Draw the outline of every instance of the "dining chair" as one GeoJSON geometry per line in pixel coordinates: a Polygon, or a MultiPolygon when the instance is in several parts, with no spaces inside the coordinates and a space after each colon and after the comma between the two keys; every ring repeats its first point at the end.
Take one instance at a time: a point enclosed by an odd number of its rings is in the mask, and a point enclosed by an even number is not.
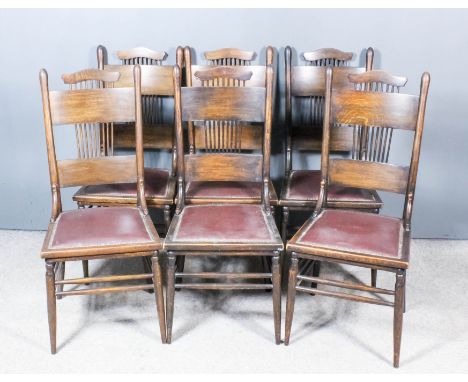
{"type": "Polygon", "coordinates": [[[107,85],[119,81],[120,73],[94,69],[86,70],[65,76],[70,83],[80,83],[84,77],[98,84],[95,88],[83,88],[59,91],[49,91],[47,72],[43,68],[40,72],[40,79],[52,199],[52,214],[40,256],[45,260],[48,316],[51,352],[56,354],[56,300],[64,296],[89,295],[118,292],[154,289],[162,343],[166,341],[164,304],[158,253],[162,248],[162,244],[149,216],[145,196],[141,95],[141,69],[137,64],[133,69],[133,88],[120,88],[102,87],[103,82],[107,85]],[[68,211],[62,211],[61,188],[85,185],[133,183],[138,200],[134,206],[114,206],[105,208],[79,209],[68,211]],[[65,262],[101,259],[127,259],[152,255],[153,273],[101,276],[64,279],[65,262]],[[135,129],[136,155],[109,156],[102,152],[103,142],[100,135],[111,125],[118,122],[132,122],[131,128],[135,129]],[[84,149],[93,154],[84,156],[79,151],[76,159],[57,159],[54,132],[60,125],[73,126],[76,134],[82,139],[88,134],[88,145],[84,149]],[[82,285],[111,282],[123,283],[124,285],[86,288],[82,285]],[[70,289],[64,290],[65,285],[71,285],[70,289]],[[140,283],[152,279],[153,283],[140,283]]]}
{"type": "Polygon", "coordinates": [[[321,166],[320,195],[312,216],[299,230],[287,244],[286,249],[290,257],[286,318],[285,344],[289,345],[294,308],[296,291],[354,301],[394,307],[394,367],[399,367],[403,315],[405,302],[406,272],[409,265],[412,212],[421,145],[427,96],[430,80],[428,72],[422,75],[419,96],[397,93],[385,93],[374,89],[383,87],[382,82],[391,82],[393,77],[381,72],[375,75],[371,72],[349,75],[350,82],[363,84],[373,82],[373,91],[365,84],[363,90],[335,89],[332,85],[334,69],[328,68],[326,75],[326,94],[325,98],[321,166]],[[353,210],[328,208],[329,190],[334,185],[371,189],[406,195],[401,219],[353,210]],[[364,284],[307,276],[298,271],[298,259],[304,259],[376,269],[396,274],[394,290],[364,284]],[[346,159],[330,158],[332,129],[348,130],[356,140],[361,140],[367,147],[365,154],[346,159]],[[409,166],[389,164],[386,149],[389,143],[388,138],[395,130],[405,137],[411,136],[412,146],[409,166]],[[344,288],[358,293],[345,293],[327,289],[327,287],[344,288]],[[302,282],[312,282],[316,287],[304,287],[302,282]],[[358,292],[371,293],[373,297],[362,296],[358,292]],[[382,296],[394,296],[390,300],[382,296]]]}
{"type": "MultiPolygon", "coordinates": [[[[178,156],[178,196],[175,214],[164,243],[164,250],[168,259],[166,299],[167,341],[171,343],[174,308],[175,289],[244,290],[272,289],[275,335],[276,343],[280,344],[281,300],[280,264],[279,258],[283,248],[282,241],[272,216],[268,189],[270,173],[270,152],[272,113],[273,67],[268,66],[266,70],[266,85],[255,87],[221,86],[199,87],[184,87],[179,94],[176,89],[176,125],[178,151],[181,152],[183,144],[182,121],[197,121],[217,131],[219,137],[224,128],[226,138],[235,134],[236,125],[241,122],[258,123],[263,135],[262,153],[243,153],[234,151],[214,151],[178,156]],[[212,202],[208,204],[186,204],[186,184],[194,181],[211,182],[253,181],[262,183],[257,204],[212,202]],[[270,257],[272,262],[272,271],[260,273],[242,272],[176,272],[176,259],[184,256],[259,257],[270,257]],[[263,280],[262,284],[248,281],[263,280]],[[271,280],[271,284],[266,284],[264,280],[271,280]]],[[[242,81],[253,74],[250,68],[229,68],[231,80],[242,81]]],[[[199,78],[210,78],[210,70],[213,77],[219,75],[218,68],[207,69],[199,78]]]]}
{"type": "MultiPolygon", "coordinates": [[[[105,71],[120,72],[120,79],[114,83],[112,87],[123,88],[133,86],[132,72],[134,65],[140,65],[142,76],[143,140],[143,146],[146,151],[158,150],[171,152],[172,158],[172,164],[170,169],[145,167],[146,191],[146,202],[149,208],[163,209],[165,232],[168,228],[171,220],[171,209],[174,204],[176,164],[175,133],[173,118],[174,110],[166,111],[163,105],[166,99],[173,98],[174,92],[172,77],[173,66],[163,64],[167,57],[166,52],[158,52],[142,47],[117,52],[117,56],[121,61],[120,65],[108,65],[107,49],[101,45],[97,47],[98,68],[105,71]]],[[[135,205],[137,200],[136,191],[132,184],[104,184],[85,186],[79,189],[73,197],[80,207],[90,206],[135,205]]],[[[135,149],[135,129],[129,129],[128,123],[114,124],[109,132],[108,145],[105,154],[111,156],[119,150],[135,149]]],[[[181,66],[183,62],[183,49],[179,46],[176,51],[176,64],[181,66]]]]}
{"type": "MultiPolygon", "coordinates": [[[[214,86],[245,87],[266,87],[266,67],[274,63],[274,50],[271,46],[266,48],[266,65],[251,65],[256,53],[232,48],[206,52],[204,56],[209,65],[193,65],[192,55],[190,47],[184,47],[185,74],[187,87],[210,87],[214,86]],[[242,78],[229,80],[229,74],[238,67],[244,67],[248,65],[250,75],[242,78]],[[206,78],[206,73],[210,75],[210,79],[206,78]]],[[[217,121],[220,129],[211,128],[209,124],[192,121],[188,121],[189,154],[197,154],[201,152],[241,152],[262,151],[263,137],[262,130],[258,123],[248,123],[244,121],[235,121],[235,126],[232,131],[235,136],[231,139],[223,139],[223,134],[234,121],[217,121]],[[219,137],[217,131],[221,132],[219,137]]],[[[238,180],[232,181],[206,182],[194,180],[186,184],[185,204],[204,204],[217,202],[224,203],[260,203],[260,198],[262,187],[261,182],[243,181],[238,180]]],[[[277,206],[278,198],[273,183],[270,179],[269,185],[270,199],[271,205],[277,206]]]]}

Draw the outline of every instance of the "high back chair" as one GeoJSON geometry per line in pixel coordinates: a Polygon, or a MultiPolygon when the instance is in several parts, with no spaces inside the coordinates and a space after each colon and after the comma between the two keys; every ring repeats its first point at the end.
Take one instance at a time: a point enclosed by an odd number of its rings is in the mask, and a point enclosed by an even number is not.
{"type": "MultiPolygon", "coordinates": [[[[273,64],[274,52],[273,47],[266,47],[266,65],[251,65],[256,53],[232,48],[218,50],[204,53],[208,65],[192,65],[191,49],[187,46],[184,50],[185,71],[187,87],[266,87],[266,67],[273,64]],[[236,78],[232,77],[236,68],[247,66],[250,74],[248,76],[236,78]]],[[[257,124],[237,121],[234,125],[231,121],[219,121],[219,130],[210,125],[192,121],[187,121],[188,131],[189,153],[194,154],[202,152],[223,152],[227,151],[240,152],[262,151],[263,132],[257,124]],[[232,138],[228,135],[232,133],[232,138]]],[[[216,202],[229,203],[259,203],[262,185],[258,182],[252,181],[238,181],[233,182],[221,181],[204,182],[194,181],[187,184],[186,197],[186,204],[203,204],[216,202]]],[[[278,198],[272,182],[270,181],[269,188],[271,205],[276,205],[278,198]]]]}
{"type": "MultiPolygon", "coordinates": [[[[280,270],[279,259],[283,246],[271,212],[268,186],[270,178],[270,153],[272,110],[273,68],[268,66],[266,72],[266,86],[258,87],[182,87],[180,95],[176,93],[177,123],[177,138],[178,152],[183,149],[182,121],[196,121],[219,128],[221,122],[230,121],[234,124],[240,122],[258,123],[263,132],[263,147],[261,153],[215,152],[196,154],[188,154],[178,157],[178,203],[164,246],[168,259],[167,282],[167,341],[171,343],[175,289],[213,289],[230,290],[273,289],[273,300],[276,343],[280,343],[280,270]],[[186,205],[186,184],[194,181],[209,182],[214,181],[230,182],[239,181],[258,182],[263,186],[259,192],[257,204],[227,204],[215,203],[199,205],[186,205]],[[224,273],[218,272],[176,273],[176,258],[187,256],[245,256],[268,257],[272,259],[272,271],[264,273],[224,273]],[[213,282],[201,282],[207,279],[222,280],[272,280],[272,284],[259,283],[213,282]],[[186,277],[199,279],[200,282],[185,282],[186,277]],[[182,280],[176,284],[176,278],[182,280]]],[[[249,75],[249,68],[236,68],[236,79],[249,75]]]]}
{"type": "MultiPolygon", "coordinates": [[[[338,88],[353,88],[353,84],[347,78],[348,74],[358,74],[372,69],[374,52],[372,48],[368,48],[366,55],[366,67],[357,67],[349,66],[354,54],[334,49],[321,49],[303,54],[305,65],[292,65],[292,50],[288,45],[285,49],[285,120],[285,146],[286,158],[284,179],[279,204],[282,208],[282,240],[287,241],[290,210],[308,211],[314,208],[318,199],[320,186],[320,169],[295,169],[293,165],[293,152],[308,151],[320,152],[322,137],[323,111],[325,90],[325,73],[328,67],[334,67],[334,86],[338,88]]],[[[363,190],[339,187],[332,187],[329,192],[330,200],[330,206],[341,208],[363,209],[377,213],[383,204],[375,190],[363,190]]],[[[338,130],[331,130],[331,151],[342,154],[346,154],[354,150],[352,136],[348,134],[344,135],[338,130]]]]}
{"type": "MultiPolygon", "coordinates": [[[[98,68],[102,70],[121,73],[119,79],[111,85],[116,88],[124,88],[133,86],[132,74],[134,65],[140,65],[142,76],[141,82],[142,94],[143,132],[143,146],[145,150],[164,150],[172,152],[172,164],[170,169],[145,167],[146,189],[146,200],[148,207],[162,209],[164,213],[165,232],[169,228],[171,216],[171,207],[174,203],[176,163],[175,132],[173,120],[167,122],[164,115],[163,100],[174,96],[174,88],[172,76],[173,66],[162,64],[167,57],[166,52],[158,52],[142,47],[117,52],[117,56],[121,61],[120,65],[108,65],[107,52],[104,46],[97,46],[98,68]]],[[[136,201],[135,187],[131,184],[106,184],[95,186],[84,186],[72,198],[81,206],[135,205],[136,201]]],[[[135,130],[126,123],[112,125],[109,134],[107,155],[112,155],[120,149],[135,149],[135,130]]],[[[183,60],[183,49],[179,46],[176,51],[176,63],[181,67],[183,60]]]]}
{"type": "MultiPolygon", "coordinates": [[[[165,343],[165,327],[164,306],[158,258],[158,251],[162,249],[162,244],[148,214],[145,195],[141,99],[141,70],[137,65],[133,70],[133,88],[104,88],[49,91],[47,72],[41,69],[40,78],[52,198],[52,216],[40,255],[46,261],[46,283],[51,352],[56,353],[56,299],[64,296],[98,294],[116,292],[155,289],[155,293],[160,326],[161,340],[165,343]],[[132,122],[135,130],[136,155],[108,156],[97,143],[91,151],[94,155],[82,156],[78,150],[78,158],[58,160],[56,154],[56,143],[54,139],[54,128],[64,128],[74,126],[79,135],[85,135],[90,126],[107,126],[118,122],[123,123],[132,122]],[[61,188],[85,185],[97,185],[103,183],[110,184],[133,183],[137,197],[136,204],[131,207],[115,207],[62,211],[61,188]],[[152,256],[153,273],[141,274],[86,277],[74,279],[64,279],[64,268],[67,261],[126,258],[152,256]],[[105,287],[79,288],[85,284],[147,280],[153,278],[153,284],[144,283],[105,287]],[[74,288],[64,291],[63,285],[73,285],[74,288]]],[[[121,74],[92,69],[66,76],[70,81],[79,82],[80,77],[92,78],[100,84],[117,82],[121,74]]],[[[98,131],[94,131],[95,140],[88,141],[98,142],[98,131]]]]}
{"type": "MultiPolygon", "coordinates": [[[[403,94],[376,92],[366,88],[362,90],[332,89],[332,72],[331,67],[327,72],[323,140],[321,164],[320,196],[313,214],[288,243],[286,248],[291,257],[289,271],[285,344],[289,344],[296,291],[386,306],[394,307],[394,366],[399,367],[402,324],[404,308],[406,270],[409,264],[412,211],[422,138],[425,110],[430,78],[428,73],[423,73],[419,96],[403,94]],[[330,209],[328,191],[332,185],[380,190],[405,195],[402,218],[397,218],[367,213],[354,210],[330,209]],[[307,276],[298,272],[298,262],[300,258],[382,270],[395,274],[395,289],[391,290],[363,284],[307,276]],[[330,158],[331,134],[335,128],[350,131],[357,141],[364,135],[375,137],[363,140],[367,146],[366,154],[359,154],[349,159],[330,158]],[[382,154],[386,138],[394,130],[400,130],[411,135],[413,144],[409,166],[388,164],[388,154],[382,154]],[[328,286],[370,293],[378,297],[369,297],[323,289],[328,286]],[[310,288],[303,286],[302,282],[310,282],[321,287],[310,288]],[[395,297],[392,302],[380,295],[395,297]]],[[[355,83],[380,82],[393,79],[381,72],[376,76],[371,72],[350,76],[350,80],[355,83]]]]}

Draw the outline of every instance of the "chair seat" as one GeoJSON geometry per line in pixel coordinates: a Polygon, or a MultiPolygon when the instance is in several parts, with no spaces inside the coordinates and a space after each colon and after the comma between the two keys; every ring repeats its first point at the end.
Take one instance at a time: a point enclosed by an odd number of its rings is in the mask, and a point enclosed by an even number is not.
{"type": "MultiPolygon", "coordinates": [[[[192,181],[188,183],[186,191],[186,204],[197,203],[252,203],[257,204],[261,202],[262,188],[262,182],[237,181],[192,181]]],[[[271,180],[269,185],[270,199],[270,203],[277,206],[278,198],[271,180]]]]}
{"type": "Polygon", "coordinates": [[[180,214],[174,216],[168,234],[165,239],[164,248],[169,250],[173,249],[194,250],[210,247],[216,250],[222,249],[257,250],[282,250],[283,246],[281,238],[275,224],[274,218],[266,213],[261,205],[237,204],[222,205],[217,203],[209,205],[196,205],[186,206],[180,214]]]}
{"type": "Polygon", "coordinates": [[[50,223],[48,232],[41,255],[44,258],[55,258],[76,256],[154,251],[160,249],[162,245],[149,216],[145,216],[138,207],[103,207],[72,210],[61,213],[54,223],[50,223]]]}
{"type": "Polygon", "coordinates": [[[408,247],[409,233],[404,230],[400,219],[358,211],[325,209],[316,218],[304,224],[287,245],[287,250],[295,252],[339,259],[362,263],[368,263],[386,266],[407,268],[408,262],[408,247]]]}
{"type": "MultiPolygon", "coordinates": [[[[321,176],[320,170],[293,170],[290,174],[286,182],[286,186],[282,192],[281,198],[279,204],[283,206],[315,206],[319,197],[321,176]]],[[[382,206],[382,202],[377,193],[373,190],[369,190],[331,185],[328,190],[328,207],[356,208],[365,209],[380,209],[382,206]]]]}
{"type": "MultiPolygon", "coordinates": [[[[117,204],[128,205],[135,205],[137,201],[136,192],[136,187],[135,183],[124,183],[122,184],[110,184],[85,186],[79,189],[73,197],[74,201],[87,205],[113,205],[117,204]]],[[[155,168],[145,168],[144,174],[145,178],[145,193],[148,206],[159,206],[173,203],[175,190],[175,178],[171,177],[168,170],[155,168]]]]}

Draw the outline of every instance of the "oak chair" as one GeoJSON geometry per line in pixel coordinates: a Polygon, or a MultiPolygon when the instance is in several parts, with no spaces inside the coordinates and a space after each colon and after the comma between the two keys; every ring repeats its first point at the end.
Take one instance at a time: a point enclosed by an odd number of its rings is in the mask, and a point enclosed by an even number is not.
{"type": "MultiPolygon", "coordinates": [[[[266,66],[273,65],[274,57],[274,51],[272,47],[266,47],[266,65],[252,65],[255,56],[254,52],[247,51],[231,48],[207,52],[204,55],[209,65],[193,65],[192,55],[190,47],[184,47],[184,54],[186,83],[187,87],[210,87],[214,86],[243,87],[265,87],[266,81],[266,66]],[[247,77],[229,78],[235,68],[247,66],[251,74],[247,77]],[[206,73],[210,73],[210,78],[206,77],[206,73]]],[[[257,124],[237,121],[234,126],[232,121],[216,121],[220,126],[220,135],[217,135],[217,129],[207,123],[188,121],[188,132],[189,154],[196,154],[202,152],[244,152],[261,151],[263,138],[262,130],[257,124]],[[234,132],[231,140],[221,134],[228,130],[234,132]]],[[[185,204],[204,204],[216,202],[227,203],[260,203],[262,184],[258,182],[237,181],[233,182],[222,181],[216,182],[208,182],[192,181],[187,184],[185,204]]],[[[276,205],[278,200],[276,192],[272,182],[270,180],[269,187],[271,205],[276,205]]]]}
{"type": "MultiPolygon", "coordinates": [[[[430,78],[428,73],[423,73],[419,96],[371,91],[364,86],[364,90],[332,89],[333,71],[329,68],[326,75],[326,96],[325,100],[321,165],[320,195],[312,217],[305,223],[288,243],[286,248],[290,258],[286,319],[285,345],[289,344],[296,291],[380,305],[394,307],[394,366],[399,367],[402,324],[404,308],[406,270],[409,264],[411,227],[411,220],[423,129],[425,110],[430,78]],[[402,219],[353,210],[333,209],[328,208],[328,190],[333,185],[379,190],[405,195],[402,219]],[[394,291],[360,283],[353,283],[307,276],[298,271],[298,259],[330,262],[374,269],[395,273],[396,277],[394,291]],[[375,137],[363,140],[367,146],[367,154],[349,159],[330,159],[332,129],[349,130],[357,140],[364,135],[375,137]],[[411,136],[413,144],[409,166],[388,164],[388,154],[382,155],[386,139],[395,130],[411,136]],[[324,287],[334,287],[370,293],[378,297],[369,297],[317,288],[317,284],[324,287]],[[312,282],[316,287],[304,287],[302,282],[312,282]],[[393,301],[385,300],[381,295],[394,296],[393,301]]],[[[382,72],[376,74],[369,72],[348,76],[354,83],[383,82],[390,81],[394,78],[382,72]]]]}
{"type": "Polygon", "coordinates": [[[166,340],[164,308],[159,260],[159,252],[163,246],[148,214],[145,196],[141,98],[141,70],[138,65],[133,68],[133,88],[100,88],[101,83],[113,83],[118,81],[120,73],[90,69],[66,76],[70,81],[78,83],[81,78],[92,79],[100,85],[95,89],[88,88],[60,91],[49,91],[47,72],[43,69],[40,73],[40,79],[52,197],[52,211],[51,218],[40,256],[45,259],[48,314],[51,352],[56,354],[56,299],[66,296],[95,294],[154,289],[155,293],[162,343],[166,340]],[[134,185],[137,198],[135,206],[119,206],[103,208],[62,211],[61,188],[84,185],[117,184],[129,182],[134,185]],[[64,279],[65,262],[100,259],[123,259],[152,256],[153,273],[118,275],[64,279]],[[130,122],[135,130],[136,155],[106,156],[99,143],[99,126],[104,132],[111,123],[130,122]],[[93,155],[82,156],[79,151],[77,159],[57,160],[54,128],[61,125],[74,126],[77,134],[93,133],[93,155]],[[78,288],[84,284],[152,280],[153,284],[144,283],[92,288],[78,288]],[[71,289],[64,291],[64,285],[74,285],[71,289]]]}
{"type": "MultiPolygon", "coordinates": [[[[293,152],[310,151],[320,152],[322,136],[323,112],[325,89],[325,72],[328,67],[335,68],[333,85],[337,87],[352,88],[353,84],[347,78],[348,74],[359,74],[372,69],[374,53],[372,48],[368,48],[366,55],[366,67],[351,67],[350,63],[353,57],[353,53],[327,48],[304,53],[305,65],[292,65],[292,47],[286,46],[285,51],[285,148],[286,155],[285,174],[279,202],[282,209],[282,225],[281,230],[283,241],[287,241],[290,211],[302,211],[313,210],[318,200],[320,185],[320,170],[310,169],[294,169],[293,162],[293,152]]],[[[378,212],[382,205],[381,201],[377,193],[372,190],[362,190],[354,188],[332,187],[329,192],[330,207],[360,209],[378,212]]],[[[330,150],[336,153],[346,154],[355,149],[353,145],[352,136],[340,134],[340,130],[332,130],[330,150]]]]}
{"type": "MultiPolygon", "coordinates": [[[[133,86],[132,79],[133,65],[140,64],[142,75],[143,140],[144,150],[164,150],[172,152],[172,168],[168,169],[145,167],[146,191],[146,200],[148,207],[163,209],[165,229],[167,231],[171,218],[171,208],[174,204],[176,164],[175,133],[173,121],[167,122],[162,102],[166,98],[173,98],[174,90],[172,76],[173,66],[163,64],[167,57],[166,52],[158,52],[142,47],[117,52],[117,56],[121,61],[121,65],[109,65],[105,47],[99,45],[97,49],[98,68],[105,71],[117,72],[121,74],[119,80],[113,83],[112,87],[123,88],[133,86]]],[[[133,184],[105,184],[96,186],[85,186],[76,193],[73,198],[81,207],[88,206],[136,205],[137,196],[133,184]]],[[[130,128],[128,123],[111,125],[110,135],[106,155],[114,155],[114,150],[135,148],[135,130],[130,128]]],[[[179,46],[176,51],[176,63],[181,67],[183,60],[183,49],[179,46]]]]}
{"type": "MultiPolygon", "coordinates": [[[[280,298],[280,269],[279,258],[283,248],[282,241],[272,216],[268,189],[270,168],[270,153],[272,110],[273,68],[268,66],[266,72],[266,86],[252,87],[183,87],[180,94],[176,91],[177,140],[178,152],[182,150],[183,142],[182,121],[196,121],[209,125],[219,133],[223,122],[232,121],[222,126],[232,126],[242,122],[259,123],[263,133],[263,144],[262,153],[219,152],[219,151],[178,156],[178,197],[175,214],[165,240],[164,248],[168,258],[166,301],[167,341],[171,343],[175,289],[245,290],[260,289],[272,289],[275,335],[276,343],[280,343],[280,323],[281,319],[280,298]],[[224,204],[217,202],[208,204],[186,205],[186,184],[193,181],[213,182],[226,181],[251,181],[260,182],[262,186],[257,204],[237,203],[224,204]],[[176,272],[176,260],[189,256],[241,256],[269,257],[272,261],[272,271],[263,273],[176,272]],[[202,280],[218,280],[218,282],[185,282],[187,277],[202,280]],[[263,283],[235,282],[237,280],[263,280],[263,283]],[[265,280],[271,280],[272,284],[266,284],[265,280]],[[219,280],[229,281],[221,284],[219,280]]],[[[231,80],[241,80],[246,76],[252,75],[250,68],[229,68],[231,80]]],[[[218,73],[218,68],[212,68],[211,71],[218,73]]],[[[209,71],[202,75],[209,76],[209,71]]]]}

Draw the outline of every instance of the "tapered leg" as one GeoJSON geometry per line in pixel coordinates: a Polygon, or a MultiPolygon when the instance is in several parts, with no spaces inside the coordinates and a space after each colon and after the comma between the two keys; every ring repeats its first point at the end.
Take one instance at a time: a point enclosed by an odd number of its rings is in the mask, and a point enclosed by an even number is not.
{"type": "Polygon", "coordinates": [[[175,264],[176,260],[174,252],[168,252],[167,282],[166,295],[166,313],[167,329],[166,342],[170,345],[172,338],[172,329],[174,308],[175,286],[175,264]]]}
{"type": "Polygon", "coordinates": [[[156,301],[157,311],[160,329],[161,340],[163,344],[166,343],[166,325],[164,303],[161,269],[159,261],[158,252],[155,252],[152,258],[153,281],[154,285],[155,297],[156,301]]]}
{"type": "Polygon", "coordinates": [[[294,310],[295,299],[298,268],[298,260],[296,252],[292,252],[291,255],[289,272],[288,285],[287,302],[286,309],[286,313],[285,336],[285,345],[289,344],[291,330],[294,310]]]}
{"type": "Polygon", "coordinates": [[[394,320],[394,367],[397,368],[399,367],[400,354],[401,342],[402,331],[403,315],[404,305],[405,283],[405,277],[406,275],[405,270],[399,269],[396,274],[395,293],[394,320]]]}
{"type": "Polygon", "coordinates": [[[165,205],[164,208],[164,220],[166,231],[166,235],[168,231],[170,226],[171,220],[171,206],[169,205],[165,205]]]}
{"type": "Polygon", "coordinates": [[[371,285],[374,287],[378,286],[377,285],[377,269],[371,269],[371,285]]]}
{"type": "Polygon", "coordinates": [[[287,207],[283,207],[282,212],[282,228],[281,233],[283,242],[286,242],[287,238],[287,232],[289,217],[289,208],[287,207]]]}
{"type": "Polygon", "coordinates": [[[47,301],[48,319],[49,327],[50,343],[51,353],[54,354],[56,353],[56,306],[55,283],[55,276],[54,263],[50,262],[46,262],[46,279],[47,301]]]}
{"type": "MultiPolygon", "coordinates": [[[[56,270],[57,268],[56,275],[56,279],[59,280],[63,280],[65,275],[65,262],[60,262],[56,263],[56,270]]],[[[58,286],[57,284],[56,291],[58,292],[62,292],[63,290],[64,285],[63,284],[59,284],[58,286]]],[[[55,298],[60,299],[62,298],[62,296],[58,296],[55,298]]]]}
{"type": "Polygon", "coordinates": [[[280,256],[279,251],[275,251],[275,254],[272,259],[272,272],[273,294],[273,304],[274,318],[275,338],[276,344],[281,344],[281,279],[280,260],[280,256]]]}

